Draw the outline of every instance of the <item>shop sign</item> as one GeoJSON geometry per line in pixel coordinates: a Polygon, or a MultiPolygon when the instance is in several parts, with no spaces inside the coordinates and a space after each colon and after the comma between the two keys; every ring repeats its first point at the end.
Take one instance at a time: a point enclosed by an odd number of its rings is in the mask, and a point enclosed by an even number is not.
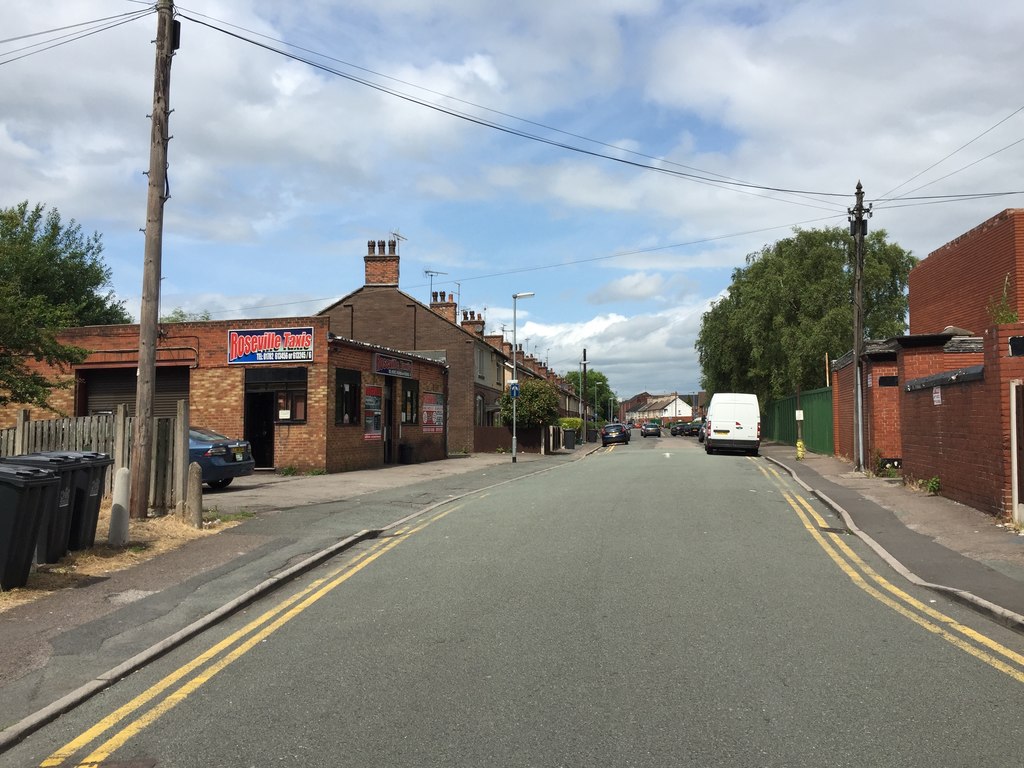
{"type": "Polygon", "coordinates": [[[408,378],[412,378],[413,373],[411,360],[398,358],[378,353],[374,353],[374,370],[376,374],[397,377],[408,378]]]}
{"type": "Polygon", "coordinates": [[[443,395],[438,393],[424,393],[422,396],[422,417],[421,424],[423,433],[439,433],[444,431],[444,408],[443,395]]]}
{"type": "Polygon", "coordinates": [[[228,330],[228,364],[272,363],[313,361],[313,327],[284,329],[258,329],[228,330]]]}

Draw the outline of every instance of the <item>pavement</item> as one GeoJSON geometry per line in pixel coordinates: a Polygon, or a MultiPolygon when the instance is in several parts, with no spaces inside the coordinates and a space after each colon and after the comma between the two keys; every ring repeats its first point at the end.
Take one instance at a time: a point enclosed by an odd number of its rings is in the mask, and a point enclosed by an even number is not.
{"type": "MultiPolygon", "coordinates": [[[[514,465],[509,454],[473,454],[440,461],[321,476],[285,476],[258,472],[220,492],[204,494],[206,511],[254,513],[240,525],[200,539],[131,568],[58,592],[0,614],[0,752],[106,687],[256,599],[359,542],[378,536],[412,518],[465,495],[585,458],[600,448],[591,443],[550,455],[518,454],[514,465]]],[[[762,444],[761,457],[792,475],[808,494],[816,496],[842,518],[847,529],[864,540],[899,573],[913,583],[934,589],[1024,634],[1024,535],[990,516],[947,499],[906,487],[900,482],[855,472],[850,464],[834,457],[808,454],[798,462],[793,446],[762,444]]],[[[662,437],[667,448],[690,437],[662,437]]]]}

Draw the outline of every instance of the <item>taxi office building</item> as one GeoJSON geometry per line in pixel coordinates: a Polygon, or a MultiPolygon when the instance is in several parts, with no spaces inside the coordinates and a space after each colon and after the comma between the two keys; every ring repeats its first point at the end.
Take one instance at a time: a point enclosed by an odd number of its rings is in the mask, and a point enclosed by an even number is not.
{"type": "MultiPolygon", "coordinates": [[[[245,436],[252,444],[257,467],[332,472],[371,468],[400,461],[432,461],[446,457],[447,366],[445,362],[333,335],[328,316],[160,324],[153,416],[174,416],[178,399],[189,401],[190,422],[230,436],[245,436]]],[[[52,377],[73,377],[74,387],[53,390],[53,406],[67,414],[82,416],[111,411],[121,403],[134,413],[139,331],[137,324],[70,328],[60,334],[60,341],[90,350],[87,359],[70,372],[55,371],[41,364],[35,367],[52,377]]],[[[18,405],[0,409],[3,424],[13,424],[18,405]]],[[[35,410],[33,420],[55,417],[35,410]]]]}

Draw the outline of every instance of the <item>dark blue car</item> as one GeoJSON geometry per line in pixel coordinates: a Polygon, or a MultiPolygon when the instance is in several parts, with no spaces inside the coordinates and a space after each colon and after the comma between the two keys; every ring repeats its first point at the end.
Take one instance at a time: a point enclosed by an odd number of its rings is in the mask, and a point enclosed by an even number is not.
{"type": "Polygon", "coordinates": [[[201,427],[190,427],[189,436],[189,463],[195,462],[200,465],[202,473],[202,481],[212,489],[217,490],[227,487],[234,478],[252,474],[255,468],[250,443],[245,440],[235,440],[201,427]]]}

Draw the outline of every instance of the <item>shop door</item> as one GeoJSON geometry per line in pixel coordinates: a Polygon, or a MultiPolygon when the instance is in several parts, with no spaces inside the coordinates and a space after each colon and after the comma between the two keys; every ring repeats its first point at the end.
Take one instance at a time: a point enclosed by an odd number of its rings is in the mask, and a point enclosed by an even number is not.
{"type": "Polygon", "coordinates": [[[275,394],[271,392],[247,392],[245,396],[244,437],[250,442],[253,456],[257,468],[271,469],[275,467],[274,458],[274,422],[275,394]]]}
{"type": "Polygon", "coordinates": [[[394,379],[386,377],[383,391],[383,436],[385,454],[384,461],[386,465],[395,462],[395,452],[393,447],[394,401],[394,379]]]}

